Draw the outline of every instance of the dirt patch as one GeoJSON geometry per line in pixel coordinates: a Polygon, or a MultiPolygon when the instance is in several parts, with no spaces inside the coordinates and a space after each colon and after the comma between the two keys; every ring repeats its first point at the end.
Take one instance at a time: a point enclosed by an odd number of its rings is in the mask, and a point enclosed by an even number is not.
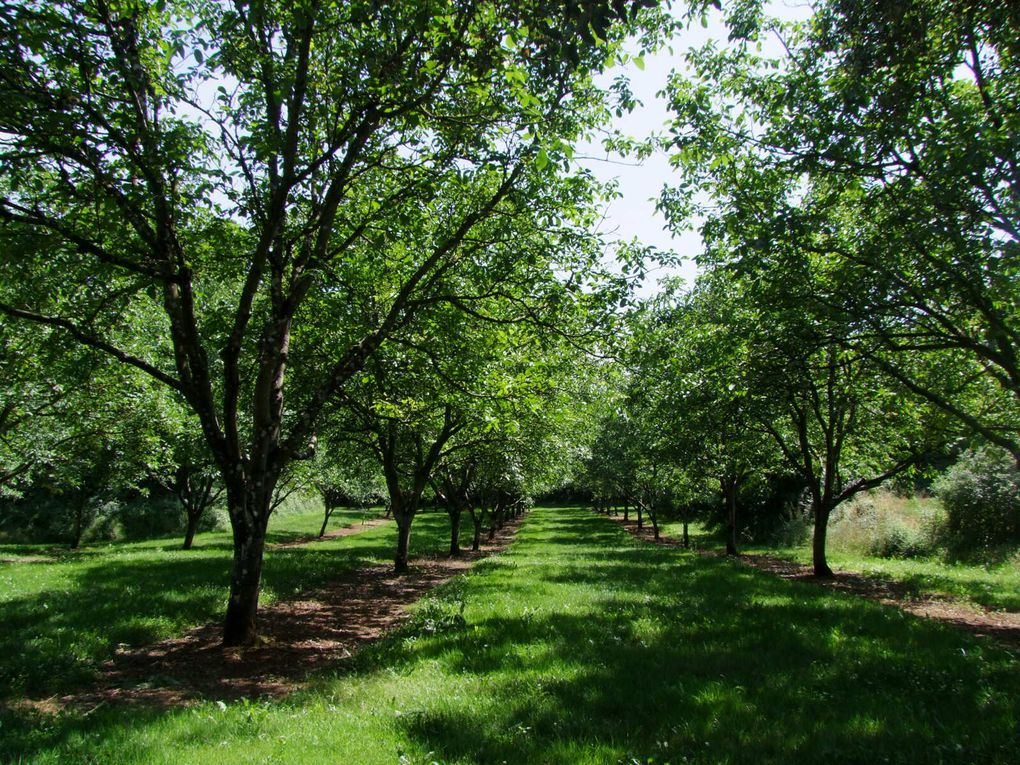
{"type": "Polygon", "coordinates": [[[1015,649],[1020,649],[1020,613],[985,609],[975,604],[942,595],[921,592],[911,585],[879,577],[841,571],[832,579],[817,578],[810,566],[766,555],[742,555],[739,559],[742,563],[792,581],[802,581],[846,592],[900,608],[915,615],[948,623],[976,635],[991,637],[1015,649]]]}
{"type": "Polygon", "coordinates": [[[204,699],[223,700],[241,698],[282,697],[303,687],[310,674],[346,660],[365,644],[376,640],[407,619],[407,608],[428,591],[471,567],[477,560],[505,549],[511,543],[520,521],[509,524],[478,552],[466,552],[459,558],[415,559],[408,575],[394,576],[391,566],[375,566],[352,571],[326,586],[259,610],[259,644],[244,649],[222,647],[220,624],[205,625],[176,638],[141,648],[119,651],[111,661],[107,662],[96,685],[75,694],[31,703],[37,709],[75,708],[87,712],[108,704],[143,704],[164,707],[186,706],[204,699]]]}
{"type": "MultiPolygon", "coordinates": [[[[846,592],[900,608],[912,614],[950,624],[975,635],[990,637],[1015,650],[1020,648],[1020,613],[989,610],[968,602],[945,596],[921,592],[910,585],[892,580],[850,572],[839,572],[833,580],[815,577],[810,566],[767,555],[740,555],[737,561],[788,580],[809,582],[816,585],[846,592]]],[[[664,536],[655,541],[651,528],[637,529],[636,522],[613,517],[633,535],[646,541],[672,547],[682,547],[681,541],[664,536]]],[[[700,554],[722,556],[721,552],[698,550],[700,554]]]]}

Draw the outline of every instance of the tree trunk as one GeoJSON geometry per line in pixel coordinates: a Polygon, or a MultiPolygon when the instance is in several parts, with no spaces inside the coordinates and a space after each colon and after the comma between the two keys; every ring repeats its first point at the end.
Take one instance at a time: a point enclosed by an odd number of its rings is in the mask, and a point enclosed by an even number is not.
{"type": "Polygon", "coordinates": [[[736,508],[738,480],[732,477],[722,480],[722,485],[726,506],[726,551],[727,555],[735,556],[739,555],[737,544],[736,508]]]}
{"type": "Polygon", "coordinates": [[[625,502],[623,506],[624,514],[624,522],[628,522],[629,520],[629,506],[630,505],[625,502]]]}
{"type": "Polygon", "coordinates": [[[182,549],[187,550],[192,549],[194,539],[202,513],[202,509],[188,508],[187,513],[187,518],[186,531],[182,549]]]}
{"type": "Polygon", "coordinates": [[[682,544],[685,549],[689,549],[690,545],[689,534],[689,524],[686,515],[682,523],[683,534],[682,539],[682,544]]]}
{"type": "Polygon", "coordinates": [[[455,557],[461,555],[461,549],[459,540],[462,511],[461,509],[454,510],[450,509],[448,513],[451,525],[451,529],[450,556],[455,557]]]}
{"type": "Polygon", "coordinates": [[[659,541],[660,537],[659,527],[657,521],[657,513],[649,509],[648,514],[649,518],[651,521],[653,529],[653,538],[659,541]]]}
{"type": "Polygon", "coordinates": [[[826,555],[826,543],[827,525],[831,509],[823,502],[813,502],[814,524],[814,529],[812,547],[814,576],[829,579],[834,578],[834,574],[827,562],[826,555]]]}
{"type": "Polygon", "coordinates": [[[483,524],[483,520],[481,512],[473,513],[471,515],[473,526],[473,531],[472,550],[476,552],[480,550],[480,544],[483,524]]]}
{"type": "Polygon", "coordinates": [[[272,507],[272,502],[277,476],[270,473],[263,473],[255,482],[248,476],[236,481],[233,486],[228,486],[228,501],[233,537],[233,554],[230,589],[223,634],[223,645],[228,647],[253,645],[257,637],[257,615],[266,531],[272,507]]]}
{"type": "Polygon", "coordinates": [[[398,529],[398,537],[394,571],[397,574],[402,574],[408,572],[409,544],[412,518],[410,514],[399,513],[395,513],[398,529]]]}
{"type": "Polygon", "coordinates": [[[637,529],[640,530],[643,528],[643,514],[642,509],[640,504],[637,504],[635,508],[637,515],[637,529]]]}
{"type": "Polygon", "coordinates": [[[228,646],[244,646],[253,644],[257,636],[257,614],[265,538],[264,529],[244,529],[238,523],[234,532],[234,549],[230,596],[228,602],[224,630],[223,645],[228,646]]]}
{"type": "Polygon", "coordinates": [[[84,532],[85,522],[85,514],[88,497],[76,500],[74,517],[72,529],[72,537],[69,545],[71,550],[77,550],[80,546],[81,540],[84,532]]]}
{"type": "Polygon", "coordinates": [[[318,535],[319,539],[323,537],[326,531],[328,523],[335,508],[329,504],[325,504],[324,519],[318,535]]]}

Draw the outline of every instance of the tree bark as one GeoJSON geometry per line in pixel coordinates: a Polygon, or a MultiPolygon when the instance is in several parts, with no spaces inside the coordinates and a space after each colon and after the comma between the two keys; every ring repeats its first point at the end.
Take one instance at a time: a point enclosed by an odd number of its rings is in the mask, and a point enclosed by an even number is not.
{"type": "Polygon", "coordinates": [[[231,576],[231,589],[227,609],[223,635],[223,645],[228,646],[244,646],[253,644],[257,636],[257,612],[260,589],[265,537],[264,531],[253,531],[247,535],[242,531],[234,530],[234,543],[233,568],[231,576]]]}
{"type": "Polygon", "coordinates": [[[263,473],[256,484],[239,469],[240,478],[228,490],[228,508],[230,513],[233,536],[233,556],[230,593],[224,626],[223,646],[244,646],[253,644],[257,637],[257,614],[260,591],[266,530],[272,507],[273,492],[278,476],[271,473],[263,473]]]}
{"type": "Polygon", "coordinates": [[[826,543],[827,525],[831,509],[823,503],[813,502],[814,528],[812,545],[813,565],[814,573],[816,577],[829,579],[834,578],[834,573],[827,563],[826,552],[826,543]]]}
{"type": "Polygon", "coordinates": [[[737,543],[736,507],[738,479],[732,476],[722,479],[722,486],[726,507],[726,554],[733,556],[739,555],[737,543]]]}
{"type": "Polygon", "coordinates": [[[409,545],[411,526],[411,516],[403,514],[397,515],[395,512],[398,529],[398,537],[394,571],[397,574],[403,574],[408,571],[409,545]]]}
{"type": "Polygon", "coordinates": [[[193,545],[194,538],[197,532],[202,513],[202,508],[197,509],[189,508],[187,512],[187,521],[185,537],[183,543],[182,550],[191,550],[193,545]]]}
{"type": "Polygon", "coordinates": [[[451,526],[450,556],[456,557],[461,554],[460,540],[459,542],[462,511],[459,507],[456,511],[452,509],[448,510],[451,526]]]}

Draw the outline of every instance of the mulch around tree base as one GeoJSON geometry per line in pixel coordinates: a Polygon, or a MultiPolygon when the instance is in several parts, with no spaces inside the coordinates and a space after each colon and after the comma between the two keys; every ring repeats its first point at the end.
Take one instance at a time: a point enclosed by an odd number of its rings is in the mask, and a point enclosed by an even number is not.
{"type": "MultiPolygon", "coordinates": [[[[991,637],[1012,650],[1020,650],[1020,613],[985,609],[977,605],[949,597],[922,592],[905,583],[859,573],[839,571],[834,579],[817,578],[810,566],[771,556],[743,554],[736,561],[788,580],[804,582],[846,592],[900,608],[912,614],[946,623],[978,636],[991,637]]],[[[651,527],[646,526],[639,530],[635,520],[623,521],[620,517],[612,517],[633,535],[646,541],[672,547],[682,547],[680,540],[662,536],[655,541],[651,527]]],[[[717,551],[696,550],[699,554],[718,556],[723,554],[717,551]]]]}
{"type": "Polygon", "coordinates": [[[510,523],[478,552],[465,551],[460,558],[413,559],[409,573],[395,576],[391,566],[374,566],[352,571],[322,588],[310,591],[292,600],[278,602],[260,609],[258,627],[261,639],[253,647],[225,649],[221,644],[221,624],[211,624],[153,645],[120,651],[104,666],[97,684],[76,694],[27,703],[42,711],[56,711],[69,707],[87,712],[108,704],[143,704],[161,707],[185,706],[203,699],[222,700],[242,698],[281,697],[300,689],[310,674],[342,662],[367,643],[375,641],[407,619],[407,607],[430,590],[471,567],[475,561],[503,550],[511,543],[521,519],[510,523]]]}

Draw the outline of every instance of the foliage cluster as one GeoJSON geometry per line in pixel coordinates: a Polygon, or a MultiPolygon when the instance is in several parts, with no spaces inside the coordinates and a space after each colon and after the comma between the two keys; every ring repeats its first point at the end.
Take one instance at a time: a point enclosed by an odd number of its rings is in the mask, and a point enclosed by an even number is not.
{"type": "Polygon", "coordinates": [[[218,3],[33,0],[0,8],[0,133],[0,306],[3,373],[17,384],[0,399],[0,490],[13,494],[55,477],[80,501],[71,542],[80,543],[92,508],[143,480],[158,480],[177,497],[187,517],[184,546],[190,548],[205,510],[222,496],[233,532],[234,553],[224,635],[230,645],[254,641],[268,519],[289,493],[318,483],[326,498],[385,491],[398,528],[396,567],[407,568],[411,522],[440,467],[455,471],[475,461],[515,485],[521,499],[574,457],[558,407],[565,399],[563,347],[590,348],[609,328],[629,280],[600,266],[606,243],[593,229],[610,190],[573,162],[574,144],[607,131],[611,114],[630,107],[625,86],[601,87],[596,76],[613,62],[629,58],[623,39],[636,34],[641,50],[654,46],[670,22],[655,2],[480,2],[218,3]],[[316,476],[315,452],[321,446],[347,473],[316,476]],[[49,426],[33,437],[28,423],[44,415],[49,426]],[[364,468],[365,453],[378,459],[375,471],[364,468]],[[352,440],[365,452],[350,460],[352,440]]]}
{"type": "Polygon", "coordinates": [[[946,515],[943,538],[950,552],[955,555],[964,556],[1020,546],[1020,471],[1009,453],[1000,448],[986,447],[966,452],[932,487],[945,508],[946,515]]]}
{"type": "MultiPolygon", "coordinates": [[[[711,492],[724,517],[727,552],[737,553],[740,498],[747,487],[781,466],[801,481],[812,522],[812,558],[816,575],[832,576],[825,550],[830,517],[855,496],[941,460],[962,442],[996,444],[1020,462],[1020,391],[1017,260],[1020,235],[1017,143],[1020,72],[1016,14],[999,3],[923,0],[907,4],[822,2],[801,22],[773,19],[764,4],[735,2],[722,9],[731,31],[728,47],[710,43],[689,53],[666,87],[674,118],[666,140],[678,181],[660,197],[660,208],[676,231],[701,221],[701,273],[690,289],[675,285],[633,313],[617,410],[605,416],[603,456],[627,475],[653,470],[693,497],[711,492]]],[[[888,554],[918,554],[931,549],[931,540],[903,529],[890,529],[879,544],[888,554]]],[[[1012,535],[1010,522],[1000,518],[998,534],[1012,535]]]]}

